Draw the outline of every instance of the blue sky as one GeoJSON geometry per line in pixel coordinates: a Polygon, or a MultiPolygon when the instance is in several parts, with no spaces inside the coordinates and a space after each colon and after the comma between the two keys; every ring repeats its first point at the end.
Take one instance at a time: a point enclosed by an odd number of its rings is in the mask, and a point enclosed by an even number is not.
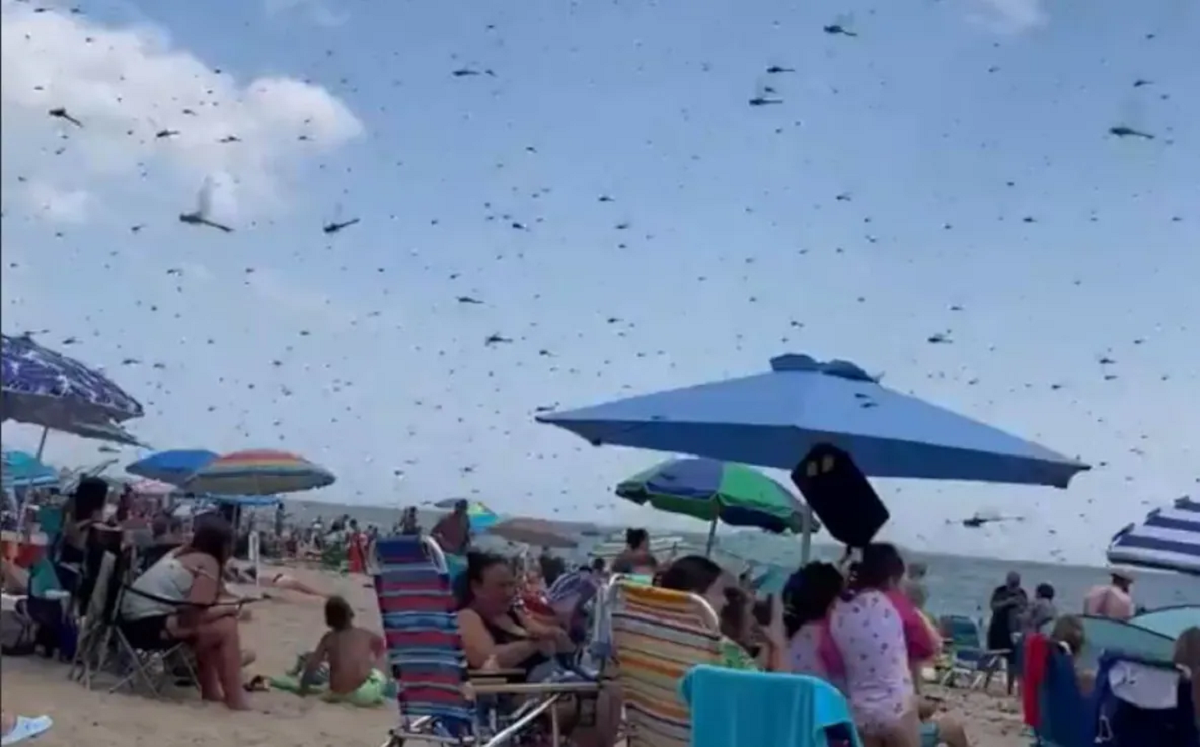
{"type": "MultiPolygon", "coordinates": [[[[1200,382],[1200,252],[1200,69],[1194,64],[1200,9],[1188,1],[972,0],[828,7],[781,3],[328,3],[294,0],[127,3],[34,4],[3,0],[3,331],[50,330],[37,339],[105,368],[148,409],[132,429],[155,447],[288,447],[337,471],[339,484],[317,497],[389,505],[471,493],[502,511],[681,526],[613,501],[610,486],[657,455],[596,448],[531,420],[537,406],[572,406],[764,369],[770,356],[789,351],[849,359],[910,391],[1099,465],[1067,491],[893,482],[880,485],[895,514],[888,536],[925,549],[1096,562],[1108,535],[1152,505],[1197,489],[1200,421],[1188,408],[1200,382]],[[212,185],[213,217],[236,228],[233,234],[179,223],[206,178],[212,185]],[[982,509],[1027,515],[1027,521],[980,531],[944,523],[982,509]],[[355,218],[362,222],[328,237],[322,224],[355,218]],[[1149,132],[1155,139],[1109,135],[1115,125],[1149,132]],[[783,104],[751,107],[769,85],[783,104]],[[85,126],[45,116],[62,105],[85,126]],[[514,343],[483,345],[496,332],[514,343]],[[826,34],[837,23],[858,36],[826,34]]],[[[47,454],[63,463],[98,459],[96,444],[54,434],[47,454]]],[[[6,446],[36,446],[35,430],[5,424],[6,446]]]]}

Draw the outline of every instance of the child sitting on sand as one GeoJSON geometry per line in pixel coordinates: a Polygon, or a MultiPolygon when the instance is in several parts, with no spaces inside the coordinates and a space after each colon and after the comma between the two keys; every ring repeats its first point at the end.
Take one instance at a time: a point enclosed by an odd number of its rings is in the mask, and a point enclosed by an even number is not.
{"type": "Polygon", "coordinates": [[[378,666],[386,658],[386,647],[381,635],[353,625],[354,613],[347,601],[335,595],[327,600],[324,611],[326,624],[330,629],[322,638],[314,652],[307,656],[300,678],[298,693],[305,696],[316,687],[327,683],[325,698],[332,701],[342,701],[365,707],[381,705],[388,696],[389,681],[378,666]]]}

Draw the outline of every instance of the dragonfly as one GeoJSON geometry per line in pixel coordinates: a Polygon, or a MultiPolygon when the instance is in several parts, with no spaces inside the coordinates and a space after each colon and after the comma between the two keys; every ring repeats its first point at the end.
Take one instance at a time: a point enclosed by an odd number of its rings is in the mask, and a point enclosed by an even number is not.
{"type": "Polygon", "coordinates": [[[206,177],[200,189],[198,194],[196,211],[189,213],[183,213],[179,215],[179,221],[192,225],[200,225],[212,227],[227,233],[232,233],[234,229],[223,224],[213,221],[210,217],[213,186],[211,178],[206,177]]]}

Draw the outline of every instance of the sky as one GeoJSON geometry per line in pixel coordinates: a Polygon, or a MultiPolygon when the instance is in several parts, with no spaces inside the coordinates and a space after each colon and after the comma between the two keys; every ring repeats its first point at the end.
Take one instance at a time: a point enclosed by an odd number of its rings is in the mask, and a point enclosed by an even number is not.
{"type": "MultiPolygon", "coordinates": [[[[923,0],[913,3],[582,2],[235,0],[75,3],[2,1],[2,325],[101,368],[145,405],[146,415],[128,426],[154,448],[288,448],[332,469],[339,481],[313,498],[396,506],[463,494],[502,512],[678,528],[696,525],[617,502],[611,486],[664,455],[591,445],[532,419],[538,408],[584,406],[627,395],[767,370],[769,357],[789,351],[853,361],[885,382],[1094,464],[1066,490],[892,481],[877,484],[894,515],[885,535],[918,549],[1098,563],[1110,534],[1154,506],[1200,489],[1200,419],[1190,405],[1200,387],[1200,126],[1200,7],[1189,0],[923,0]],[[1025,517],[976,530],[959,523],[977,511],[1025,517]],[[203,201],[209,218],[234,231],[178,221],[203,201]],[[47,114],[60,106],[80,124],[47,114]],[[323,226],[359,220],[331,234],[323,226]]],[[[67,465],[100,461],[97,443],[51,433],[46,459],[67,465]]],[[[5,423],[5,447],[37,448],[37,429],[5,423]]]]}

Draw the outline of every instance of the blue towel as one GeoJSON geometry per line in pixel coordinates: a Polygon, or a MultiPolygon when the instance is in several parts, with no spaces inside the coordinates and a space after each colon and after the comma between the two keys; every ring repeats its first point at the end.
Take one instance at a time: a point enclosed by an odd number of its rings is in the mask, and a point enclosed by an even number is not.
{"type": "Polygon", "coordinates": [[[680,682],[680,695],[690,706],[692,728],[691,747],[762,747],[766,745],[794,747],[827,747],[827,729],[840,727],[849,735],[852,747],[861,747],[862,743],[853,727],[852,717],[846,699],[829,683],[810,676],[740,671],[708,666],[696,666],[680,682]]]}
{"type": "Polygon", "coordinates": [[[452,589],[457,588],[456,583],[459,577],[465,573],[467,569],[467,559],[465,555],[458,555],[446,552],[445,557],[448,574],[452,589]]]}
{"type": "Polygon", "coordinates": [[[1047,656],[1046,670],[1038,694],[1040,702],[1041,723],[1035,731],[1038,737],[1054,747],[1089,747],[1092,743],[1092,732],[1089,728],[1092,702],[1081,693],[1076,674],[1072,656],[1056,646],[1051,646],[1047,656]]]}

